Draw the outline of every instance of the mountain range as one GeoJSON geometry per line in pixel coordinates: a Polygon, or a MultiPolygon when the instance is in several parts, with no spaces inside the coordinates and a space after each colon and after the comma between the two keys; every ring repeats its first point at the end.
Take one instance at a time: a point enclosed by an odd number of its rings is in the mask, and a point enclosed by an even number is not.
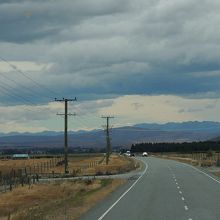
{"type": "MultiPolygon", "coordinates": [[[[128,147],[135,143],[140,142],[182,142],[203,141],[213,139],[220,135],[220,123],[218,122],[205,121],[201,122],[195,121],[191,121],[187,122],[178,123],[172,122],[164,124],[148,123],[137,124],[132,126],[121,127],[113,128],[111,131],[112,145],[116,147],[117,146],[124,146],[128,147]]],[[[16,132],[4,134],[5,133],[0,133],[0,148],[11,147],[27,146],[34,147],[63,147],[63,132],[47,131],[37,133],[20,133],[16,132]]],[[[101,148],[105,147],[105,134],[103,130],[99,130],[83,131],[69,131],[68,135],[69,139],[69,147],[95,148],[101,148]]]]}

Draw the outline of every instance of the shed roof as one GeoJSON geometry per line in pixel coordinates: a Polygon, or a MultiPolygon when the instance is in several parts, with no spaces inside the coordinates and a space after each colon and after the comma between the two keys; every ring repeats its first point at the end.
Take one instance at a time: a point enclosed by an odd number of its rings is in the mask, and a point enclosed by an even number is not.
{"type": "Polygon", "coordinates": [[[19,158],[28,157],[30,156],[27,154],[14,154],[13,157],[19,158]]]}

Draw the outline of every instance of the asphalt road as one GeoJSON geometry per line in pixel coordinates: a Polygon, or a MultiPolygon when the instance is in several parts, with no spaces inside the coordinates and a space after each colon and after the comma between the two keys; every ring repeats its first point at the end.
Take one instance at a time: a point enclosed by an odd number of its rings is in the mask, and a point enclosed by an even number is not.
{"type": "Polygon", "coordinates": [[[97,205],[81,218],[81,220],[220,220],[220,178],[214,177],[189,165],[173,161],[149,157],[147,158],[141,158],[146,165],[145,169],[141,174],[135,175],[129,179],[128,183],[124,185],[115,192],[108,198],[97,205]]]}

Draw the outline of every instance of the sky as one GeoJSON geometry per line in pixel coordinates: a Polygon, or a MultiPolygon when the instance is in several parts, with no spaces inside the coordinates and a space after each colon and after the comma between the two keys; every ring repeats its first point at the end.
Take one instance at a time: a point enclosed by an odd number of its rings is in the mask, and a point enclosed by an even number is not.
{"type": "Polygon", "coordinates": [[[105,115],[114,115],[113,126],[131,125],[138,123],[158,123],[190,121],[220,121],[220,17],[220,0],[215,0],[111,0],[0,0],[0,97],[0,132],[37,132],[45,130],[63,130],[63,117],[55,115],[64,111],[63,103],[54,102],[54,98],[77,98],[77,102],[69,103],[69,112],[78,114],[69,118],[69,129],[74,130],[100,128],[105,122],[100,116],[105,115]]]}

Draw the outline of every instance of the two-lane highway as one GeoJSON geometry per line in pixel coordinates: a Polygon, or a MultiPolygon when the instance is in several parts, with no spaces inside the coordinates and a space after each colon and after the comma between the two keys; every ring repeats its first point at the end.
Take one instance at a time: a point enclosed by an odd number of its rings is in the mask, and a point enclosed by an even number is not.
{"type": "Polygon", "coordinates": [[[179,162],[149,157],[150,158],[140,158],[146,165],[145,169],[141,175],[130,179],[128,183],[115,192],[107,199],[99,204],[80,219],[82,220],[138,220],[136,219],[143,220],[220,220],[220,180],[216,177],[209,176],[193,167],[179,162]]]}

